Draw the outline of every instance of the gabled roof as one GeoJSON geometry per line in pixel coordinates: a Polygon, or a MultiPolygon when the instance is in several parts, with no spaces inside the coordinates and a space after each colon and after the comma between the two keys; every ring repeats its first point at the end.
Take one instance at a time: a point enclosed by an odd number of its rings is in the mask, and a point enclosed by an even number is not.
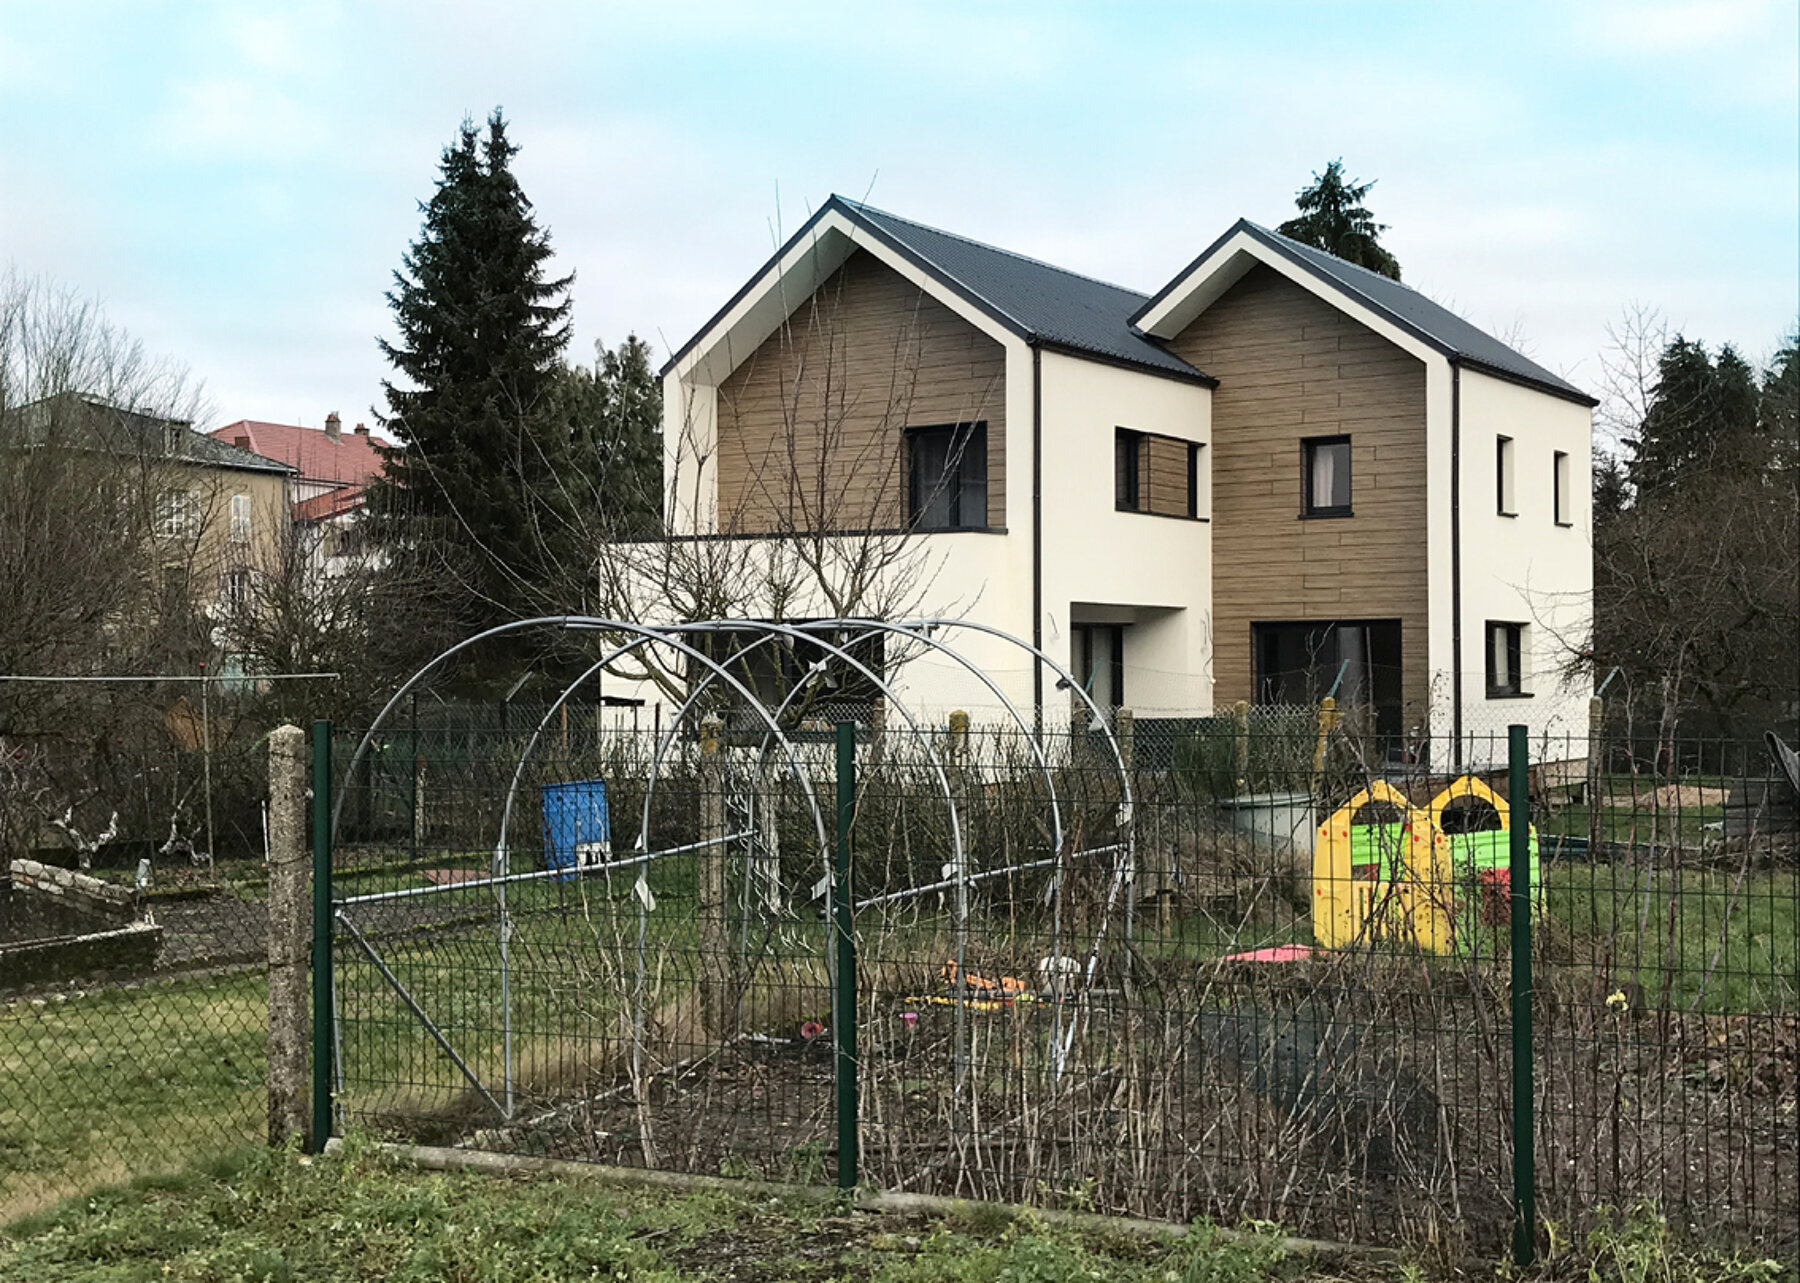
{"type": "Polygon", "coordinates": [[[294,521],[304,523],[329,520],[361,509],[365,503],[365,491],[362,485],[351,485],[327,491],[293,505],[292,516],[294,521]]]}
{"type": "Polygon", "coordinates": [[[1197,379],[1208,377],[1131,327],[1128,319],[1147,301],[1141,293],[1074,273],[1043,262],[936,229],[834,196],[848,210],[853,211],[898,249],[1029,341],[1197,379]]]}
{"type": "Polygon", "coordinates": [[[219,442],[234,443],[242,438],[248,450],[297,468],[301,480],[325,482],[338,485],[361,485],[383,472],[383,460],[378,446],[382,444],[365,433],[340,432],[335,440],[323,429],[245,419],[214,430],[210,435],[219,442]]]}
{"type": "Polygon", "coordinates": [[[101,398],[78,393],[63,393],[20,407],[19,421],[24,427],[27,444],[48,439],[53,432],[67,444],[108,451],[115,454],[164,459],[207,467],[284,474],[294,472],[291,466],[193,429],[190,423],[116,406],[101,398]]]}
{"type": "Polygon", "coordinates": [[[861,234],[910,262],[954,294],[1028,343],[1209,385],[1215,381],[1130,326],[1128,318],[1146,302],[1143,294],[911,221],[835,195],[662,367],[665,374],[696,349],[760,285],[767,286],[771,274],[829,218],[836,215],[861,234]]]}
{"type": "Polygon", "coordinates": [[[1195,288],[1194,273],[1235,236],[1242,234],[1339,293],[1344,294],[1447,357],[1450,361],[1590,406],[1597,404],[1594,398],[1416,290],[1396,281],[1252,223],[1242,218],[1129,318],[1136,327],[1179,290],[1195,288]]]}

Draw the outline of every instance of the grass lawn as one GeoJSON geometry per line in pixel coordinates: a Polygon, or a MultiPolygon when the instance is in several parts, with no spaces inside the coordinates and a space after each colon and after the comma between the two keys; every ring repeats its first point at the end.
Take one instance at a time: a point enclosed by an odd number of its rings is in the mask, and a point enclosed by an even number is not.
{"type": "Polygon", "coordinates": [[[1615,984],[1635,979],[1647,997],[1660,999],[1665,990],[1673,1007],[1731,1014],[1794,1010],[1800,1002],[1800,875],[1791,870],[1756,870],[1741,877],[1721,869],[1689,869],[1677,875],[1622,865],[1563,863],[1547,866],[1544,876],[1547,906],[1552,920],[1569,932],[1573,961],[1606,970],[1615,984]]]}
{"type": "MultiPolygon", "coordinates": [[[[655,1283],[821,1283],[830,1279],[886,1283],[1260,1283],[1265,1280],[1423,1280],[1441,1275],[1431,1267],[1386,1257],[1319,1257],[1288,1251],[1268,1227],[1235,1240],[1200,1225],[1181,1238],[1067,1229],[974,1206],[954,1217],[871,1214],[764,1196],[656,1191],[581,1178],[427,1173],[352,1142],[343,1156],[316,1160],[252,1148],[174,1176],[109,1187],[0,1229],[0,1277],[15,1283],[73,1280],[298,1283],[305,1280],[540,1280],[590,1278],[655,1283]]],[[[1640,1212],[1577,1249],[1562,1248],[1532,1277],[1548,1280],[1779,1280],[1790,1277],[1779,1263],[1686,1249],[1674,1241],[1656,1217],[1640,1212]]],[[[1488,1267],[1466,1267],[1457,1278],[1511,1278],[1488,1267]]]]}
{"type": "Polygon", "coordinates": [[[265,1129],[266,984],[262,975],[253,973],[0,1002],[0,1222],[82,1189],[132,1173],[175,1170],[199,1158],[255,1140],[265,1129]]]}

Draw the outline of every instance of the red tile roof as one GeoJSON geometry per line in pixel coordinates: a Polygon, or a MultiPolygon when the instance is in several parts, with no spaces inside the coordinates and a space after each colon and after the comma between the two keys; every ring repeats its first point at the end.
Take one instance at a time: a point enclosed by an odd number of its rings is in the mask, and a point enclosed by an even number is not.
{"type": "Polygon", "coordinates": [[[326,492],[293,505],[293,521],[300,522],[327,520],[361,508],[364,502],[364,488],[358,484],[326,492]]]}
{"type": "Polygon", "coordinates": [[[379,474],[383,466],[377,446],[388,442],[346,429],[334,440],[322,429],[249,420],[242,420],[211,431],[211,437],[298,468],[300,481],[316,481],[342,485],[361,485],[379,474]]]}

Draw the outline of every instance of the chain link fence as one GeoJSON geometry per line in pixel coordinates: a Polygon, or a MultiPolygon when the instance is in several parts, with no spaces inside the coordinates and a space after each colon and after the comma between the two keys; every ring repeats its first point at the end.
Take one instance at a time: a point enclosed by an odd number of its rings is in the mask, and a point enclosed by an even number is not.
{"type": "MultiPolygon", "coordinates": [[[[1516,1163],[1508,796],[1503,742],[1461,746],[1481,773],[1461,775],[1451,745],[1394,746],[1320,709],[1261,709],[1209,719],[1130,718],[1034,738],[1015,726],[959,720],[922,728],[857,715],[847,865],[837,869],[839,765],[830,735],[798,725],[785,741],[750,723],[663,725],[654,710],[610,706],[473,708],[420,700],[349,766],[361,735],[339,731],[329,1055],[335,1125],[398,1139],[692,1172],[818,1181],[1163,1217],[1277,1220],[1299,1232],[1372,1243],[1434,1239],[1493,1254],[1510,1232],[1516,1163]],[[830,910],[851,906],[849,970],[830,910]]],[[[1531,741],[1534,1141],[1539,1215],[1578,1228],[1597,1207],[1653,1199],[1683,1225],[1794,1254],[1800,1217],[1795,1082],[1800,1046],[1800,896],[1794,795],[1767,743],[1679,741],[1604,724],[1597,740],[1531,741]]],[[[217,857],[204,885],[135,885],[135,869],[33,851],[0,887],[0,1217],[107,1180],[182,1164],[264,1135],[264,886],[255,848],[217,857]]]]}

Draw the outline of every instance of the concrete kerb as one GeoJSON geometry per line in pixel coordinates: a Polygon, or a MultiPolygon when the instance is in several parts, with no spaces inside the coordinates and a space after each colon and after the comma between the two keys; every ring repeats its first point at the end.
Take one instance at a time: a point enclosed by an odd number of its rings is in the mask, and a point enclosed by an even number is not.
{"type": "MultiPolygon", "coordinates": [[[[474,1150],[370,1142],[366,1148],[429,1171],[476,1172],[504,1176],[534,1174],[683,1193],[718,1193],[741,1197],[776,1198],[817,1205],[836,1205],[848,1200],[857,1210],[888,1214],[966,1217],[973,1211],[1011,1221],[1028,1221],[1095,1234],[1178,1239],[1193,1231],[1192,1225],[1150,1219],[1031,1207],[1019,1204],[980,1202],[925,1194],[860,1190],[848,1195],[835,1187],[697,1175],[474,1150]]],[[[1226,1227],[1213,1227],[1211,1232],[1222,1241],[1235,1243],[1268,1242],[1290,1255],[1384,1261],[1404,1259],[1397,1249],[1287,1236],[1271,1239],[1226,1227]]],[[[344,1142],[335,1137],[326,1144],[325,1156],[341,1156],[344,1142]]]]}

